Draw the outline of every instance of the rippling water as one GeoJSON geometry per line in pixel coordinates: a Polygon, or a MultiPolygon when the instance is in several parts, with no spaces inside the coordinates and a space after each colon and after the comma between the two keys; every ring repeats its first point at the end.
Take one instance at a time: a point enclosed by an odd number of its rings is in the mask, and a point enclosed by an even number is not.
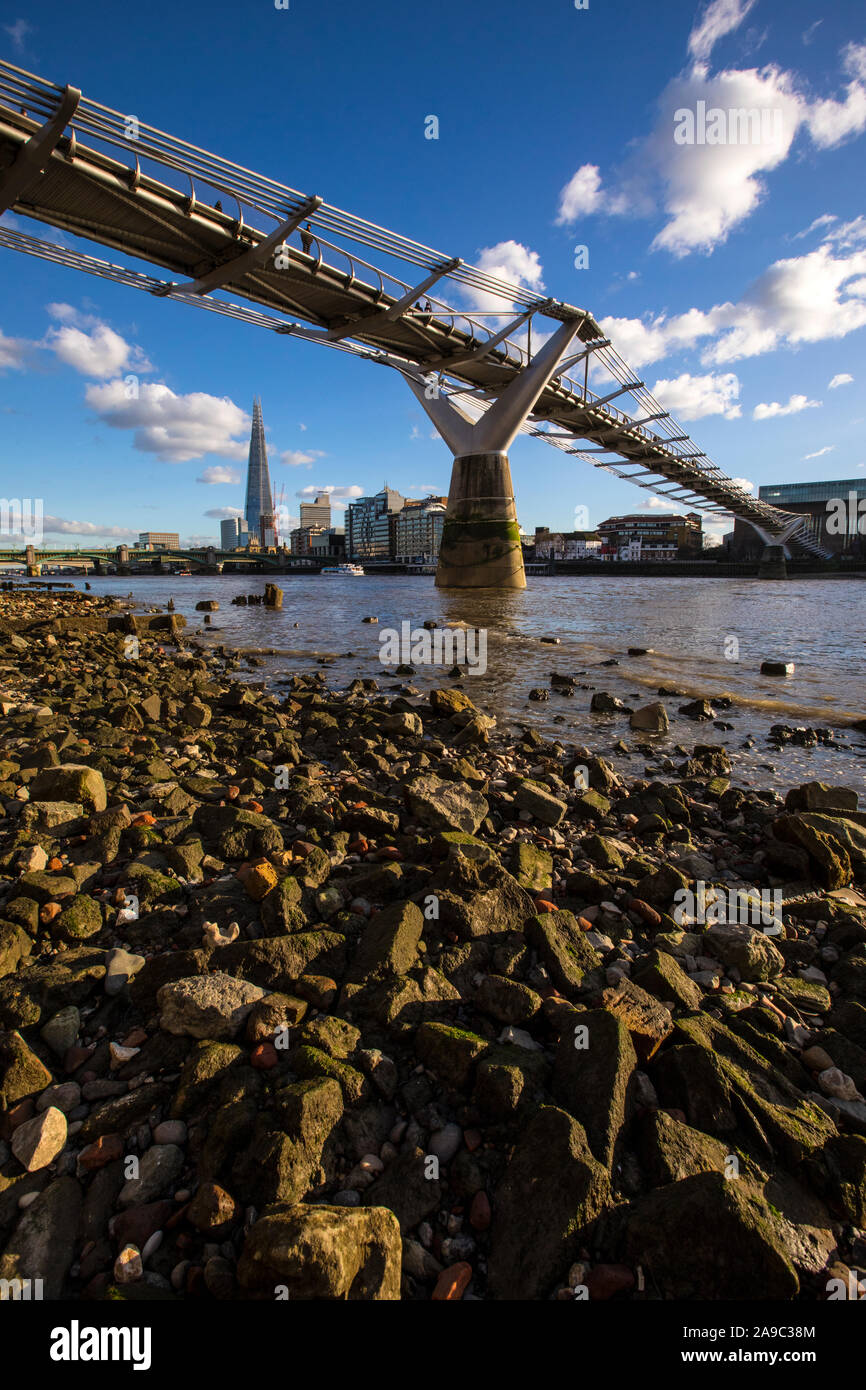
{"type": "MultiPolygon", "coordinates": [[[[285,597],[282,611],[230,606],[234,595],[263,593],[266,576],[107,578],[90,580],[93,592],[131,593],[137,604],[164,607],[170,596],[192,630],[210,631],[211,639],[252,651],[275,648],[255,675],[268,679],[318,667],[319,657],[332,657],[330,682],[338,689],[357,676],[376,676],[386,687],[396,682],[379,661],[379,632],[407,621],[417,628],[426,620],[463,622],[487,629],[487,672],[466,677],[463,689],[506,728],[528,723],[569,743],[586,743],[632,775],[642,775],[647,760],[637,752],[629,759],[610,753],[618,738],[635,745],[626,717],[589,714],[590,689],[565,697],[552,692],[548,702],[528,702],[530,688],[549,685],[550,672],[573,674],[580,682],[618,696],[631,706],[653,700],[660,685],[694,696],[731,695],[735,706],[719,715],[735,726],[727,732],[677,716],[678,699],[665,699],[672,729],[656,742],[661,756],[674,755],[675,744],[724,742],[736,764],[735,782],[784,787],[815,778],[866,788],[866,737],[848,728],[839,749],[768,748],[765,735],[772,723],[840,728],[866,716],[866,579],[796,579],[783,583],[748,579],[678,578],[532,577],[525,592],[438,591],[431,577],[366,576],[362,578],[305,575],[279,578],[285,597]],[[759,675],[764,659],[794,661],[795,675],[779,679],[759,675]],[[206,630],[194,604],[213,597],[221,606],[206,630]],[[652,648],[650,656],[627,657],[628,646],[652,648]],[[751,751],[740,747],[749,735],[758,741],[751,751]],[[559,637],[560,645],[541,644],[542,636],[559,637]],[[367,615],[378,616],[378,625],[362,623],[367,615]],[[613,657],[618,666],[599,665],[613,657]]],[[[413,682],[421,691],[442,682],[442,669],[417,666],[413,682]]]]}

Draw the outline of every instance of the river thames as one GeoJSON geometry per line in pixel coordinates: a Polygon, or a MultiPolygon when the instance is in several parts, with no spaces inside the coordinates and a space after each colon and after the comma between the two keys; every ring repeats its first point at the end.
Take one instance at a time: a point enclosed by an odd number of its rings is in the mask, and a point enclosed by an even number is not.
{"type": "Polygon", "coordinates": [[[249,669],[249,678],[275,683],[297,672],[327,668],[329,684],[339,689],[357,677],[375,677],[385,689],[410,682],[421,692],[449,681],[443,668],[418,664],[412,677],[399,677],[379,659],[382,633],[409,624],[462,622],[487,631],[486,672],[465,675],[462,689],[504,727],[530,726],[569,745],[586,745],[632,776],[683,758],[678,750],[699,743],[724,743],[732,757],[735,783],[786,788],[810,779],[866,787],[866,734],[850,726],[866,719],[866,579],[809,578],[774,583],[752,579],[678,578],[530,577],[525,592],[437,590],[431,576],[307,576],[277,577],[285,595],[282,610],[231,605],[237,595],[263,594],[266,575],[101,577],[89,580],[93,593],[131,594],[136,606],[165,608],[170,599],[187,621],[187,632],[249,652],[259,664],[249,669]],[[716,710],[717,722],[696,722],[678,714],[685,698],[662,696],[670,721],[669,733],[652,738],[653,759],[635,749],[649,738],[630,730],[627,715],[589,713],[593,691],[608,692],[633,708],[655,701],[661,688],[692,698],[731,698],[716,710]],[[770,746],[766,736],[772,725],[834,730],[837,747],[770,746]],[[759,674],[762,660],[794,662],[794,674],[781,678],[759,674]],[[575,678],[575,694],[564,696],[549,686],[552,672],[575,678]],[[210,598],[221,605],[207,626],[195,605],[210,598]],[[549,688],[549,700],[529,700],[530,689],[549,688]],[[648,655],[628,657],[628,647],[650,648],[648,655]],[[630,753],[614,750],[621,739],[630,753]]]}

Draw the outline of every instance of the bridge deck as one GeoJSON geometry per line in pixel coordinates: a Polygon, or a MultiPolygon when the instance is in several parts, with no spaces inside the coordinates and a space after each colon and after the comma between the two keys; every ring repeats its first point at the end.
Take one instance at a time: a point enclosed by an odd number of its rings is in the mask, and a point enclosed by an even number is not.
{"type": "MultiPolygon", "coordinates": [[[[322,203],[318,208],[303,194],[187,146],[142,123],[136,140],[124,138],[124,116],[83,100],[44,160],[44,172],[30,179],[12,202],[14,212],[158,267],[181,279],[168,281],[57,246],[10,229],[0,228],[0,244],[185,302],[382,361],[435,373],[455,391],[455,403],[481,408],[526,365],[528,349],[508,337],[498,342],[499,320],[486,324],[474,312],[435,297],[428,314],[402,302],[411,286],[395,272],[409,262],[431,269],[450,265],[441,279],[498,294],[503,315],[516,305],[548,318],[580,317],[579,337],[589,350],[576,375],[553,380],[537,401],[529,431],[589,462],[658,491],[661,479],[673,500],[742,517],[776,535],[789,527],[793,517],[749,495],[703,454],[605,343],[599,323],[589,314],[490,277],[322,203]],[[589,352],[610,372],[616,396],[629,395],[635,404],[631,415],[586,388],[589,352]],[[297,221],[301,214],[312,229],[306,250],[283,244],[285,268],[276,269],[273,224],[297,221]],[[360,256],[358,246],[375,248],[379,265],[360,256]],[[123,163],[100,147],[123,150],[123,163]],[[215,206],[217,199],[233,203],[231,213],[215,206]],[[226,295],[257,307],[247,312],[226,295]],[[648,416],[661,417],[650,430],[648,416]]],[[[0,196],[25,148],[31,151],[64,97],[61,89],[0,62],[0,196]]]]}

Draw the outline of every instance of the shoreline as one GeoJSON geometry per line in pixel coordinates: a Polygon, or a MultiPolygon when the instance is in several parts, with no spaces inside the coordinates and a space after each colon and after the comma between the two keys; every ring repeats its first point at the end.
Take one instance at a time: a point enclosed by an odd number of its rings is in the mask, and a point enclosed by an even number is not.
{"type": "Polygon", "coordinates": [[[502,729],[472,699],[471,682],[431,689],[423,702],[394,690],[386,669],[331,691],[327,670],[287,674],[273,691],[218,644],[188,636],[182,616],[134,610],[119,598],[0,592],[0,1091],[0,1278],[43,1278],[47,1298],[260,1300],[347,1297],[350,1268],[364,1299],[824,1300],[831,1280],[866,1274],[866,825],[856,789],[808,783],[786,794],[731,785],[729,756],[694,727],[681,764],[657,779],[624,775],[593,748],[502,729]]]}

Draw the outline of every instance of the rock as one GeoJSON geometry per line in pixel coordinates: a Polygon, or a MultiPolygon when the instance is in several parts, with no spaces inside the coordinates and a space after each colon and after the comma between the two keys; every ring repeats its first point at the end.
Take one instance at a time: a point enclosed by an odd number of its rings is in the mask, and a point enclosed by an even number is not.
{"type": "Polygon", "coordinates": [[[276,1288],[284,1288],[289,1300],[393,1301],[400,1298],[401,1240],[399,1226],[393,1213],[381,1207],[348,1208],[344,1207],[283,1205],[267,1208],[247,1235],[237,1268],[238,1284],[251,1295],[273,1300],[276,1288]]]}
{"type": "Polygon", "coordinates": [[[528,811],[535,819],[548,826],[557,826],[567,812],[567,804],[542,785],[525,778],[516,787],[514,795],[515,803],[520,809],[528,811]]]}
{"type": "Polygon", "coordinates": [[[701,1172],[712,1172],[725,1174],[729,1155],[728,1146],[717,1139],[687,1125],[663,1110],[655,1110],[643,1115],[638,1132],[638,1153],[643,1167],[654,1187],[676,1182],[701,1172]]]}
{"type": "Polygon", "coordinates": [[[487,1050],[488,1044],[485,1039],[467,1030],[438,1023],[422,1023],[415,1036],[415,1049],[420,1059],[437,1074],[444,1084],[457,1090],[463,1090],[467,1084],[474,1064],[487,1050]]]}
{"type": "Polygon", "coordinates": [[[78,1036],[81,1024],[81,1018],[78,1008],[70,1004],[51,1017],[40,1030],[40,1037],[58,1058],[63,1058],[78,1036]]]}
{"type": "Polygon", "coordinates": [[[81,1103],[81,1087],[75,1082],[71,1081],[48,1087],[39,1097],[36,1106],[38,1113],[54,1105],[66,1115],[81,1103]]]}
{"type": "Polygon", "coordinates": [[[121,1285],[133,1284],[140,1280],[143,1274],[143,1264],[141,1252],[136,1245],[125,1245],[114,1262],[113,1271],[116,1282],[121,1285]]]}
{"type": "Polygon", "coordinates": [[[761,662],[760,672],[761,674],[773,676],[788,676],[794,674],[795,666],[793,662],[783,662],[771,660],[766,660],[761,662]]]}
{"type": "Polygon", "coordinates": [[[772,1215],[767,1203],[741,1181],[728,1181],[721,1172],[703,1172],[660,1188],[638,1200],[628,1214],[624,1246],[625,1259],[652,1271],[653,1284],[663,1299],[788,1300],[797,1297],[799,1281],[789,1257],[773,1228],[772,1215]],[[712,1232],[712,1239],[695,1239],[695,1232],[712,1232]]]}
{"type": "Polygon", "coordinates": [[[541,997],[527,986],[506,976],[490,975],[484,978],[475,998],[475,1006],[489,1016],[504,1024],[519,1024],[533,1017],[541,1007],[541,997]]]}
{"type": "Polygon", "coordinates": [[[607,1010],[588,1010],[575,1015],[574,1030],[563,1034],[557,1051],[552,1088],[554,1099],[583,1125],[591,1149],[596,1159],[610,1172],[613,1164],[615,1146],[626,1118],[627,1093],[637,1062],[636,1053],[625,1024],[607,1010]]]}
{"type": "Polygon", "coordinates": [[[17,1032],[0,1033],[0,1107],[9,1108],[23,1098],[42,1091],[53,1082],[53,1076],[17,1032]]]}
{"type": "Polygon", "coordinates": [[[785,812],[817,812],[843,815],[858,810],[858,792],[852,788],[832,786],[819,782],[812,782],[791,789],[786,793],[785,804],[785,812]]]}
{"type": "Polygon", "coordinates": [[[424,774],[414,778],[405,788],[407,803],[412,814],[417,820],[435,830],[459,830],[474,835],[487,815],[489,808],[487,801],[481,794],[460,783],[445,781],[431,774],[424,774]]]}
{"type": "Polygon", "coordinates": [[[417,1227],[422,1220],[437,1209],[441,1199],[443,1187],[439,1179],[429,1175],[428,1158],[421,1148],[414,1147],[400,1153],[367,1191],[365,1200],[373,1207],[387,1207],[394,1215],[404,1236],[417,1227]]]}
{"type": "Polygon", "coordinates": [[[632,729],[653,733],[663,733],[667,731],[669,726],[668,716],[664,707],[659,701],[632,711],[629,722],[632,729]]]}
{"type": "Polygon", "coordinates": [[[128,1179],[121,1191],[117,1204],[122,1208],[150,1203],[167,1191],[172,1186],[184,1167],[185,1157],[183,1150],[174,1144],[153,1144],[139,1159],[139,1178],[128,1179]]]}
{"type": "Polygon", "coordinates": [[[442,1166],[449,1164],[455,1156],[462,1145],[463,1133],[459,1125],[451,1123],[433,1133],[430,1137],[428,1148],[429,1153],[437,1157],[442,1166]]]}
{"type": "Polygon", "coordinates": [[[238,1211],[237,1204],[229,1192],[214,1182],[204,1182],[199,1187],[187,1211],[187,1218],[193,1227],[202,1232],[214,1232],[226,1226],[236,1218],[238,1211]]]}
{"type": "Polygon", "coordinates": [[[64,1149],[67,1139],[67,1122],[64,1112],[52,1105],[33,1118],[17,1127],[12,1136],[11,1147],[14,1155],[24,1168],[31,1172],[47,1167],[64,1149]]]}
{"type": "Polygon", "coordinates": [[[552,882],[553,860],[549,853],[529,844],[521,843],[516,847],[515,856],[514,876],[519,885],[529,893],[535,893],[550,890],[552,882]]]}
{"type": "Polygon", "coordinates": [[[619,698],[605,692],[595,692],[592,696],[590,704],[590,712],[613,713],[621,711],[626,712],[627,708],[619,698]]]}
{"type": "Polygon", "coordinates": [[[703,995],[701,990],[668,952],[655,949],[632,975],[633,983],[669,1007],[678,1007],[692,1011],[701,1008],[703,995]]]}
{"type": "Polygon", "coordinates": [[[563,910],[536,915],[527,921],[524,928],[527,942],[537,951],[555,986],[565,993],[572,993],[582,986],[585,975],[601,966],[601,957],[589,943],[572,913],[563,910]]]}
{"type": "Polygon", "coordinates": [[[76,1179],[63,1175],[50,1183],[25,1210],[6,1244],[0,1260],[0,1279],[42,1279],[44,1299],[56,1300],[61,1297],[66,1276],[73,1261],[82,1203],[82,1190],[76,1179]]]}
{"type": "Polygon", "coordinates": [[[643,1064],[651,1058],[672,1031],[673,1023],[670,1010],[630,980],[623,978],[614,985],[602,991],[599,1001],[602,1007],[617,1015],[629,1030],[639,1061],[643,1064]]]}
{"type": "Polygon", "coordinates": [[[30,795],[34,800],[59,801],[79,803],[89,811],[97,813],[105,810],[107,805],[107,792],[102,773],[85,765],[69,763],[43,769],[30,784],[30,795]]]}
{"type": "Polygon", "coordinates": [[[457,1301],[461,1300],[472,1278],[473,1273],[472,1266],[467,1262],[461,1261],[442,1270],[438,1278],[431,1297],[433,1301],[457,1301]]]}
{"type": "Polygon", "coordinates": [[[772,979],[781,973],[785,965],[784,958],[769,936],[749,926],[736,926],[717,923],[708,928],[702,937],[703,946],[707,954],[729,966],[735,966],[742,979],[748,982],[772,979]]]}
{"type": "Polygon", "coordinates": [[[168,1032],[200,1039],[232,1039],[239,1033],[254,1005],[264,997],[266,990],[243,979],[237,979],[220,971],[206,976],[194,976],[170,982],[159,989],[157,999],[160,1010],[160,1026],[168,1032]]]}
{"type": "Polygon", "coordinates": [[[113,948],[106,954],[106,972],[104,988],[107,995],[112,996],[119,994],[132,979],[145,965],[145,958],[122,948],[113,948]]]}
{"type": "Polygon", "coordinates": [[[416,961],[418,946],[424,926],[424,918],[419,908],[412,902],[402,901],[392,904],[374,917],[366,927],[353,961],[349,979],[354,982],[406,975],[416,961]]]}
{"type": "Polygon", "coordinates": [[[431,689],[428,697],[433,712],[441,717],[452,718],[456,715],[467,711],[474,714],[476,711],[476,707],[468,696],[460,691],[447,689],[431,689]]]}
{"type": "Polygon", "coordinates": [[[607,1174],[591,1153],[584,1130],[579,1123],[561,1109],[544,1104],[525,1129],[494,1196],[491,1250],[488,1267],[490,1292],[495,1299],[534,1300],[546,1298],[560,1274],[572,1262],[584,1240],[584,1233],[611,1200],[607,1174]],[[526,1238],[526,1218],[531,1211],[531,1239],[526,1238]]]}
{"type": "Polygon", "coordinates": [[[852,1078],[835,1067],[830,1067],[819,1074],[818,1083],[824,1094],[845,1101],[862,1101],[863,1097],[857,1088],[852,1078]]]}
{"type": "MultiPolygon", "coordinates": [[[[816,825],[814,816],[797,813],[778,817],[772,824],[773,837],[787,845],[797,846],[807,854],[815,877],[824,887],[832,890],[847,887],[852,878],[852,865],[846,849],[836,838],[834,834],[829,834],[820,827],[823,821],[830,822],[829,829],[835,833],[836,823],[832,818],[818,816],[816,825]]],[[[840,818],[838,825],[845,824],[840,818]]]]}

